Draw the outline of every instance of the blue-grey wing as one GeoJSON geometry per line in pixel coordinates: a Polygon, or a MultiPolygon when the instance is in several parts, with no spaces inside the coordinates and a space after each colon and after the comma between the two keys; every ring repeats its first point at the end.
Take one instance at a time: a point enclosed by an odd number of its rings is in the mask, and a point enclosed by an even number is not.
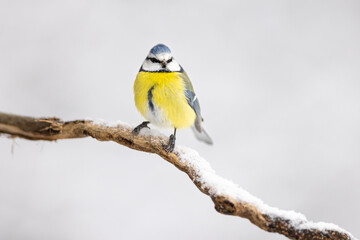
{"type": "Polygon", "coordinates": [[[201,118],[201,116],[200,105],[196,95],[194,92],[188,89],[185,90],[185,95],[187,99],[188,104],[192,107],[195,112],[197,116],[201,118]]]}
{"type": "Polygon", "coordinates": [[[196,95],[191,82],[188,76],[184,70],[181,74],[181,77],[184,83],[185,89],[185,95],[187,99],[188,103],[194,110],[197,116],[201,117],[199,102],[196,95]]]}
{"type": "Polygon", "coordinates": [[[210,137],[203,128],[202,129],[201,123],[203,120],[201,113],[199,101],[195,93],[192,85],[186,73],[184,71],[182,74],[184,82],[185,88],[185,94],[188,103],[195,112],[196,113],[196,117],[193,128],[192,129],[196,137],[200,140],[205,142],[209,144],[213,143],[210,137]]]}

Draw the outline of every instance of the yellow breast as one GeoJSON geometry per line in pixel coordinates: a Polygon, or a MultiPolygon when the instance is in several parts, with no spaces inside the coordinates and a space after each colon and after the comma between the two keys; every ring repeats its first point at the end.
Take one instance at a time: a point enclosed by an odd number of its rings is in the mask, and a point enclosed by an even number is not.
{"type": "Polygon", "coordinates": [[[196,117],[195,113],[188,103],[184,93],[185,87],[179,71],[170,73],[162,72],[139,72],[134,83],[135,103],[137,108],[143,116],[153,124],[164,127],[185,128],[193,125],[196,117]]]}

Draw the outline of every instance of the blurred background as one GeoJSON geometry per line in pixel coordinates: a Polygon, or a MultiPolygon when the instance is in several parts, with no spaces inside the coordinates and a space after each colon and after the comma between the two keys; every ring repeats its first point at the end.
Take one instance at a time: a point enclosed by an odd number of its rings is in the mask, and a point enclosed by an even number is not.
{"type": "MultiPolygon", "coordinates": [[[[37,117],[59,117],[65,120],[81,119],[88,117],[114,122],[118,120],[136,125],[143,121],[133,102],[133,82],[142,62],[152,46],[158,43],[167,44],[191,78],[201,104],[206,129],[215,142],[214,146],[208,146],[196,140],[190,130],[178,131],[177,144],[195,148],[220,175],[235,182],[270,205],[303,213],[311,220],[335,223],[359,237],[360,193],[360,1],[313,0],[297,1],[280,0],[272,1],[121,1],[15,1],[0,0],[0,111],[37,117]]],[[[92,139],[78,139],[53,142],[35,142],[1,136],[0,141],[0,239],[11,240],[66,239],[286,239],[281,235],[264,232],[245,219],[217,214],[209,198],[198,191],[186,175],[157,156],[131,150],[111,142],[99,142],[92,139]]]]}

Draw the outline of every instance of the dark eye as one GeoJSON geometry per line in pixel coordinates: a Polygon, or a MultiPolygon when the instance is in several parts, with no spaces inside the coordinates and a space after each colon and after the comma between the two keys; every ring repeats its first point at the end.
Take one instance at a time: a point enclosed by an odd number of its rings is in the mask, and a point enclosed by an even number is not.
{"type": "Polygon", "coordinates": [[[173,58],[169,58],[171,59],[167,60],[167,64],[168,63],[172,62],[173,58]]]}
{"type": "Polygon", "coordinates": [[[154,63],[160,63],[162,62],[155,58],[149,58],[149,57],[145,59],[149,60],[154,63]]]}

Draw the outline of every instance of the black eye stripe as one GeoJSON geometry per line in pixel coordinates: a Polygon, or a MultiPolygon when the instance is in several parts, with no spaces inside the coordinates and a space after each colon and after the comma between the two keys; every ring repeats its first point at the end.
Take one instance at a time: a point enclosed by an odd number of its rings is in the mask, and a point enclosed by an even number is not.
{"type": "Polygon", "coordinates": [[[159,60],[155,58],[148,57],[145,59],[149,60],[154,63],[161,63],[161,61],[159,61],[159,60]]]}
{"type": "MultiPolygon", "coordinates": [[[[151,57],[148,57],[145,59],[149,60],[154,63],[162,63],[162,62],[155,58],[151,57]]],[[[165,62],[170,63],[173,61],[173,58],[171,58],[165,62]]]]}

